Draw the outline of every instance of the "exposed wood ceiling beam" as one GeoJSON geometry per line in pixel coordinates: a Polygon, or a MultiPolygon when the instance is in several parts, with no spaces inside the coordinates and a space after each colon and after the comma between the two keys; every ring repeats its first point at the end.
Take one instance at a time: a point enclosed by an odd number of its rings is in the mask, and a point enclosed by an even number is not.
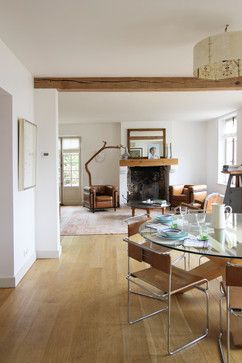
{"type": "Polygon", "coordinates": [[[42,78],[34,78],[34,88],[57,89],[58,91],[69,92],[140,92],[157,92],[202,91],[236,90],[242,90],[242,77],[217,81],[207,80],[203,80],[191,77],[89,77],[85,78],[69,77],[62,78],[44,77],[42,78]]]}

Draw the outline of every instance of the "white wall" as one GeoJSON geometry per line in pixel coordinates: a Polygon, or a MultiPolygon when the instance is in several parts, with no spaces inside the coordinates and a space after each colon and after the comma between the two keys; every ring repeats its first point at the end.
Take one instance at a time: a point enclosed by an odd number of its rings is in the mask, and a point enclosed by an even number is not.
{"type": "Polygon", "coordinates": [[[172,122],[172,133],[171,140],[173,147],[173,156],[178,158],[178,165],[172,168],[175,172],[170,175],[170,184],[206,184],[207,179],[206,172],[206,150],[207,146],[206,137],[206,131],[207,127],[206,122],[172,122]]]}
{"type": "MultiPolygon", "coordinates": [[[[18,147],[17,136],[18,118],[24,118],[33,122],[33,80],[31,75],[0,39],[0,87],[12,96],[12,112],[11,119],[8,126],[1,125],[1,132],[8,147],[2,152],[6,157],[9,162],[9,167],[1,172],[10,176],[9,187],[4,189],[5,194],[5,204],[0,204],[0,215],[2,216],[6,214],[11,215],[10,228],[9,224],[1,226],[1,249],[0,253],[5,262],[0,269],[0,286],[15,286],[35,260],[35,206],[34,189],[18,192],[18,147]]],[[[1,123],[6,121],[1,119],[1,123]]],[[[4,147],[4,142],[1,146],[4,147]]]]}
{"type": "Polygon", "coordinates": [[[58,103],[58,94],[56,90],[41,90],[35,90],[34,95],[35,117],[38,128],[37,149],[37,175],[36,198],[36,252],[38,258],[58,258],[61,253],[59,227],[59,202],[58,179],[58,103]],[[48,153],[48,156],[44,156],[43,153],[48,153]]]}
{"type": "MultiPolygon", "coordinates": [[[[82,182],[82,186],[88,185],[88,177],[84,167],[85,162],[103,145],[103,141],[107,141],[107,145],[116,145],[120,144],[120,123],[82,123],[78,124],[59,124],[59,136],[81,136],[81,165],[83,178],[82,182]]],[[[106,184],[119,185],[119,167],[120,151],[115,149],[114,150],[110,149],[105,151],[105,160],[101,162],[97,162],[94,160],[88,165],[92,175],[92,184],[106,184]]]]}

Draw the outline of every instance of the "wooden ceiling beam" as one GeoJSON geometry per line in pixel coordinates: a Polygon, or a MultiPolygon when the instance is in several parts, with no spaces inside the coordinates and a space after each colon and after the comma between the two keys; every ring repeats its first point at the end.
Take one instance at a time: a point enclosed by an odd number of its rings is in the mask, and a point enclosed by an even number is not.
{"type": "Polygon", "coordinates": [[[34,78],[34,87],[44,89],[56,89],[63,92],[174,92],[197,91],[242,90],[242,77],[232,79],[228,79],[216,81],[210,80],[203,80],[191,77],[86,77],[88,78],[72,77],[56,78],[50,77],[34,78]]]}

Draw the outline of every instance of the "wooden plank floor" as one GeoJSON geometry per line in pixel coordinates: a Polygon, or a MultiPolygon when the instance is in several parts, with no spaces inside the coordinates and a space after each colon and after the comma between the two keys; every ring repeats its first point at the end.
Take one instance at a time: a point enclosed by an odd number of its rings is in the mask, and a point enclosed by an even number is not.
{"type": "MultiPolygon", "coordinates": [[[[208,338],[195,346],[172,357],[167,357],[165,349],[166,312],[132,326],[127,325],[127,300],[125,275],[127,266],[126,247],[121,235],[94,236],[65,237],[62,241],[63,253],[60,260],[38,260],[24,278],[16,289],[0,289],[0,363],[40,363],[83,362],[87,363],[104,362],[170,362],[181,363],[185,362],[212,363],[220,362],[217,344],[219,281],[210,282],[210,332],[208,338]]],[[[179,344],[192,335],[200,333],[199,329],[205,321],[204,317],[205,307],[203,295],[199,292],[192,291],[173,299],[173,316],[174,336],[173,343],[179,344]]],[[[147,312],[159,306],[158,302],[146,298],[134,297],[133,304],[134,315],[147,312]]],[[[231,363],[242,363],[242,350],[233,348],[231,363]]],[[[197,264],[197,256],[192,262],[197,264]]]]}

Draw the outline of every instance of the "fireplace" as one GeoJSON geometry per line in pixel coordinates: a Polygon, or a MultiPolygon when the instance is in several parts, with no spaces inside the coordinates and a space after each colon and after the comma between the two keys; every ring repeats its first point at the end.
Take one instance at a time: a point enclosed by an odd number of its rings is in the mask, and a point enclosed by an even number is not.
{"type": "Polygon", "coordinates": [[[154,159],[139,158],[135,159],[128,159],[120,160],[120,174],[119,187],[120,205],[125,205],[129,202],[137,201],[141,201],[149,199],[163,199],[169,201],[169,182],[170,166],[178,164],[178,159],[175,158],[171,159],[159,158],[161,159],[154,159]]]}
{"type": "Polygon", "coordinates": [[[127,177],[127,202],[141,201],[149,199],[163,199],[168,200],[169,196],[168,189],[169,191],[169,166],[153,166],[149,167],[129,167],[127,177]]]}

